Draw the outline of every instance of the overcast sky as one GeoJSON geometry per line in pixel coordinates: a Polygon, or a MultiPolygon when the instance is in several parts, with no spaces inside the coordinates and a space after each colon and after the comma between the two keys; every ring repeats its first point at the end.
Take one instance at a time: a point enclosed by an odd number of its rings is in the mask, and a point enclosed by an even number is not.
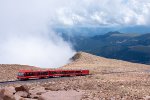
{"type": "Polygon", "coordinates": [[[77,25],[84,25],[82,26],[91,25],[109,26],[120,25],[145,25],[149,25],[150,21],[150,0],[99,0],[43,0],[45,1],[37,0],[0,0],[0,10],[1,14],[0,18],[4,21],[6,21],[2,19],[6,19],[6,15],[8,21],[13,20],[19,17],[21,17],[20,21],[21,23],[25,16],[25,19],[30,19],[33,17],[37,20],[38,20],[42,22],[44,21],[39,19],[49,19],[49,24],[56,25],[64,25],[68,26],[77,25]],[[40,14],[39,17],[35,15],[40,14]],[[9,16],[11,16],[11,20],[10,18],[9,16]]]}

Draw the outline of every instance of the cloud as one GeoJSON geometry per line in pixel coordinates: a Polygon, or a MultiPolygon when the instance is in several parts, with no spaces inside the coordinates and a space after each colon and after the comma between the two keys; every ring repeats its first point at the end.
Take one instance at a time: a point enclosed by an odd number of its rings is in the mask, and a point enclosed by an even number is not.
{"type": "Polygon", "coordinates": [[[69,62],[69,58],[73,56],[75,52],[72,48],[71,44],[66,42],[59,36],[54,32],[53,31],[49,25],[50,21],[50,19],[53,15],[54,11],[54,8],[62,5],[55,3],[57,2],[47,0],[43,1],[39,0],[12,0],[14,1],[8,0],[0,0],[0,53],[0,63],[7,64],[20,64],[31,65],[35,66],[51,68],[54,67],[59,67],[69,62]]]}
{"type": "Polygon", "coordinates": [[[56,14],[54,19],[53,20],[56,24],[56,21],[58,25],[75,26],[81,25],[88,26],[88,25],[95,26],[108,26],[121,25],[126,26],[133,25],[144,25],[148,26],[150,23],[149,16],[150,18],[150,1],[148,0],[112,0],[114,1],[106,0],[70,0],[69,2],[68,0],[68,5],[64,7],[57,9],[55,14],[56,14]]]}

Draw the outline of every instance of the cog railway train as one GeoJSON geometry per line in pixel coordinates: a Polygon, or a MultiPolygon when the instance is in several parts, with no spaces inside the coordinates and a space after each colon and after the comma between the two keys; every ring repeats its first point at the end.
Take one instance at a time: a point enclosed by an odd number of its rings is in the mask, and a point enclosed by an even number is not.
{"type": "Polygon", "coordinates": [[[46,70],[40,71],[26,70],[19,70],[18,74],[17,75],[17,79],[20,80],[36,79],[46,78],[57,77],[63,77],[76,76],[80,76],[89,75],[89,70],[46,70]]]}

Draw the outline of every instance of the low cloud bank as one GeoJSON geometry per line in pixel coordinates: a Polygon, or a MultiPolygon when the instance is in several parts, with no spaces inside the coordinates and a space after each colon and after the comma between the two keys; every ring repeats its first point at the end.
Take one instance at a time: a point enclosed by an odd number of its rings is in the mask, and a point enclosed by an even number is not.
{"type": "Polygon", "coordinates": [[[0,0],[0,50],[0,63],[3,64],[22,64],[35,66],[49,68],[53,68],[60,67],[65,64],[69,62],[69,58],[73,56],[75,52],[72,48],[71,44],[66,42],[52,30],[51,29],[50,24],[49,26],[51,15],[52,17],[53,10],[49,8],[48,4],[52,4],[49,1],[29,0],[22,1],[18,0],[11,1],[11,0],[2,1],[0,0]]]}

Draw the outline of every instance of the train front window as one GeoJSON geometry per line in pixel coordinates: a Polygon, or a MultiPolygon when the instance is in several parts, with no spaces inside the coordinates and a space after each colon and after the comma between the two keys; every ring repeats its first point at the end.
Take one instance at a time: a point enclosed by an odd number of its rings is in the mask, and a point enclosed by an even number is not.
{"type": "Polygon", "coordinates": [[[24,76],[24,73],[20,72],[19,71],[18,76],[24,76]]]}

